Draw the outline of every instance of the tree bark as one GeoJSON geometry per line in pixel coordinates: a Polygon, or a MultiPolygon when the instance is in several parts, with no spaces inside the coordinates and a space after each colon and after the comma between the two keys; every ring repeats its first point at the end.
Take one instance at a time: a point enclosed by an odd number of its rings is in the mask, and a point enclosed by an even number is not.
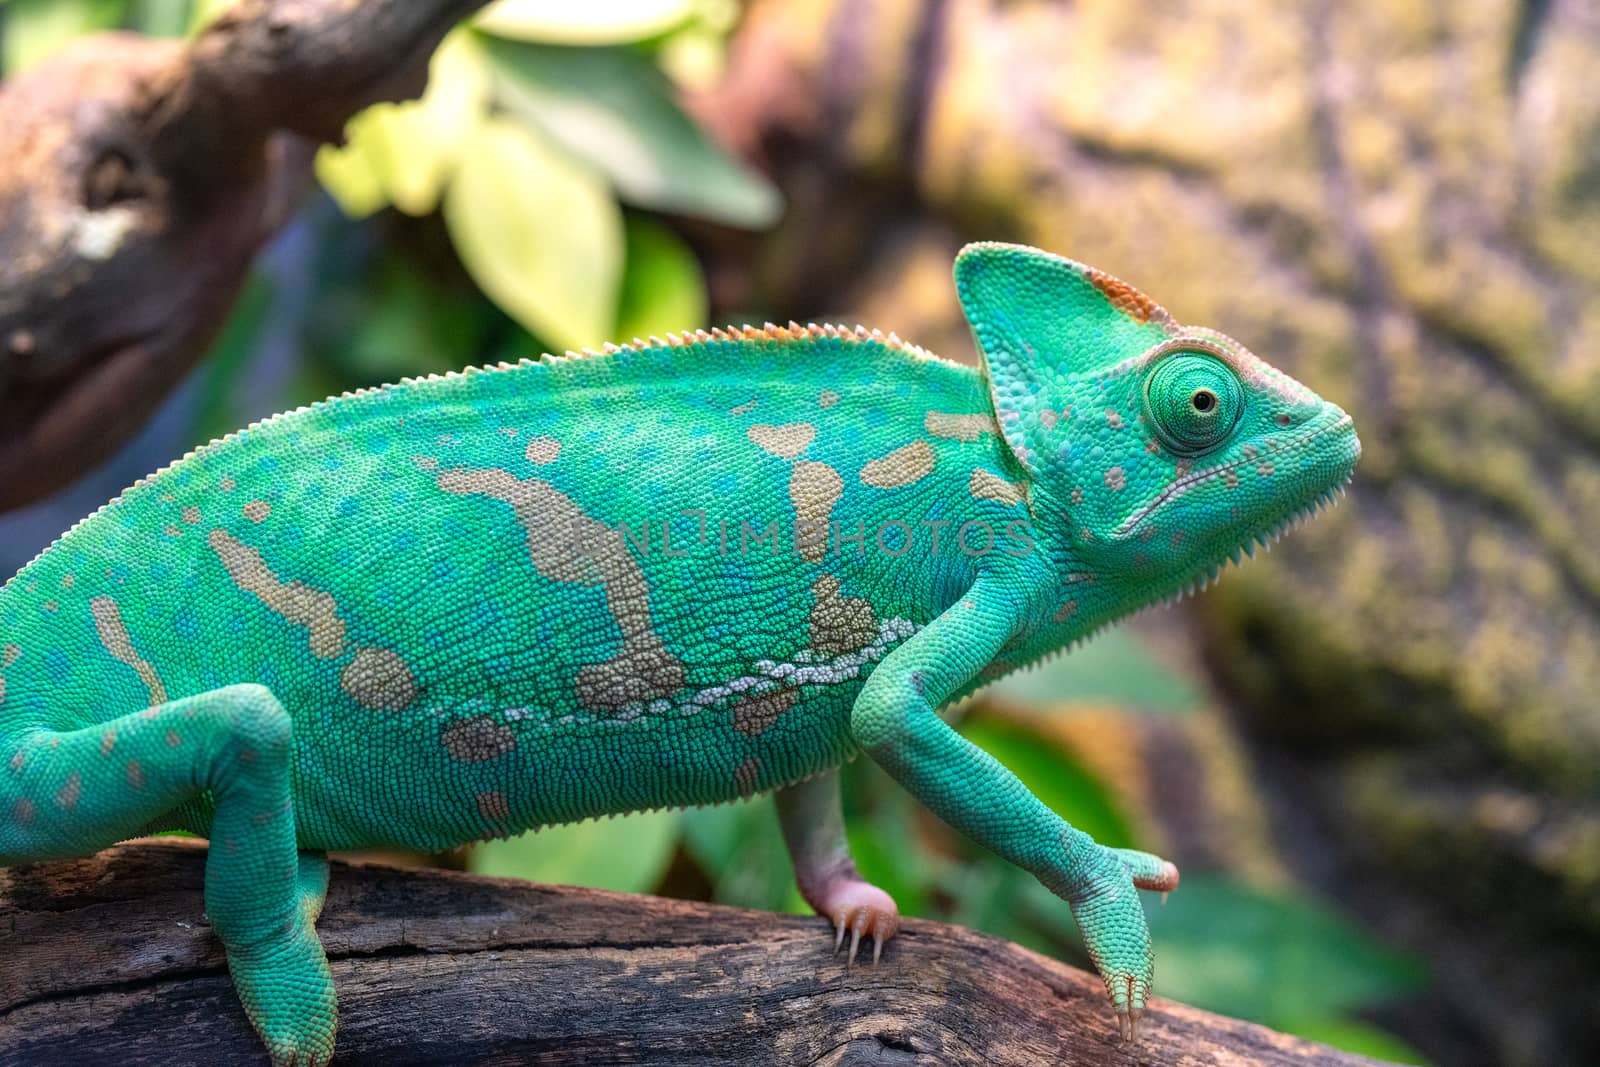
{"type": "Polygon", "coordinates": [[[137,431],[173,386],[210,346],[236,299],[256,251],[279,229],[310,182],[313,147],[341,139],[344,122],[371,103],[414,96],[426,83],[428,59],[445,32],[486,0],[246,0],[189,43],[112,34],[90,37],[0,89],[0,510],[14,508],[60,488],[108,456],[137,431]]]}
{"type": "MultiPolygon", "coordinates": [[[[1019,947],[957,927],[909,919],[878,966],[845,967],[822,920],[673,900],[359,863],[337,863],[320,926],[342,1005],[336,1063],[748,1064],[1015,1064],[1310,1065],[1344,1067],[1375,1062],[1159,999],[1153,1002],[1133,1046],[1121,1047],[1100,980],[1019,947]]],[[[204,847],[194,841],[125,844],[85,859],[0,870],[0,1063],[252,1063],[264,1058],[227,978],[222,950],[202,918],[204,847]]]]}

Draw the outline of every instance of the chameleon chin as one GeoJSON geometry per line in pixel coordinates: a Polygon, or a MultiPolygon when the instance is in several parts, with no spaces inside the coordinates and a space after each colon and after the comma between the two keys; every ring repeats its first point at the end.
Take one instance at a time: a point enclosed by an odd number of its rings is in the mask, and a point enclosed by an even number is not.
{"type": "Polygon", "coordinates": [[[940,721],[938,707],[1152,602],[1177,597],[1337,494],[1361,451],[1349,416],[1216,331],[1186,327],[1129,284],[1076,262],[1020,245],[972,244],[956,259],[955,282],[984,359],[975,371],[873,331],[817,325],[716,330],[403,382],[283,413],[204,447],[145,479],[62,536],[0,591],[0,864],[85,854],[140,832],[183,828],[210,838],[205,904],[246,1011],[277,1064],[325,1064],[335,1047],[335,991],[314,925],[328,881],[325,849],[391,845],[433,849],[612,812],[726,801],[774,790],[802,893],[852,944],[871,939],[875,956],[899,926],[895,902],[860,877],[846,849],[835,768],[864,751],[944,821],[1036,876],[1070,906],[1128,1037],[1152,987],[1153,957],[1137,891],[1175,889],[1178,870],[1153,854],[1102,847],[1044,806],[1009,771],[940,721]]]}

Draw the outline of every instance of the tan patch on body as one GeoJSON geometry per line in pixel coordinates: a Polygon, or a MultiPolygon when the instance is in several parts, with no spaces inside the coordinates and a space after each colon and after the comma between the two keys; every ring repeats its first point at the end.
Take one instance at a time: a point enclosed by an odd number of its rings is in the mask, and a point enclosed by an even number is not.
{"type": "Polygon", "coordinates": [[[82,794],[82,781],[80,772],[74,770],[69,774],[61,787],[55,795],[55,800],[58,806],[66,811],[73,811],[77,806],[82,794]]]}
{"type": "Polygon", "coordinates": [[[1115,491],[1119,491],[1125,487],[1126,479],[1123,469],[1119,466],[1115,466],[1108,469],[1104,475],[1104,482],[1107,487],[1115,491]]]}
{"type": "Polygon", "coordinates": [[[454,469],[438,475],[439,488],[458,495],[484,495],[509,503],[526,534],[528,550],[536,572],[552,581],[600,589],[620,633],[622,648],[612,659],[584,666],[577,675],[577,689],[581,703],[590,709],[619,710],[629,704],[668,697],[684,685],[684,668],[653,629],[646,579],[620,531],[590,517],[569,497],[540,479],[521,480],[502,469],[454,469]]]}
{"type": "Polygon", "coordinates": [[[121,616],[118,604],[111,597],[101,596],[91,600],[90,609],[99,640],[112,657],[132,668],[146,688],[151,706],[165,703],[168,699],[166,690],[154,667],[135,650],[121,616]]]}
{"type": "Polygon", "coordinates": [[[1010,506],[1020,505],[1023,501],[1024,487],[1009,481],[984,468],[974,468],[969,480],[969,492],[974,498],[988,500],[1010,506]]]}
{"type": "Polygon", "coordinates": [[[142,789],[145,783],[145,778],[141,763],[136,758],[128,761],[125,768],[125,777],[128,785],[134,789],[142,789]]]}
{"type": "Polygon", "coordinates": [[[1105,416],[1107,424],[1110,428],[1117,429],[1121,428],[1124,424],[1121,415],[1116,411],[1111,409],[1107,409],[1105,416]]]}
{"type": "Polygon", "coordinates": [[[998,434],[998,428],[992,417],[986,414],[959,414],[928,411],[925,416],[924,424],[926,431],[935,436],[969,442],[975,441],[980,434],[998,434]]]}
{"type": "Polygon", "coordinates": [[[743,761],[735,770],[733,776],[734,783],[739,795],[748,797],[756,792],[762,765],[759,757],[752,756],[743,761]]]}
{"type": "Polygon", "coordinates": [[[1256,471],[1259,476],[1266,477],[1272,476],[1275,472],[1275,468],[1273,464],[1270,460],[1263,460],[1256,465],[1256,471]]]}
{"type": "Polygon", "coordinates": [[[241,510],[244,517],[254,523],[261,523],[271,515],[271,504],[263,500],[253,500],[244,504],[241,510]]]}
{"type": "Polygon", "coordinates": [[[735,416],[741,416],[747,414],[752,411],[757,407],[757,401],[753,399],[729,409],[729,414],[735,416]]]}
{"type": "MultiPolygon", "coordinates": [[[[20,647],[15,644],[6,644],[0,654],[0,670],[8,668],[17,660],[21,653],[20,647]]],[[[0,673],[0,702],[4,702],[6,691],[6,684],[4,675],[0,673]]]]}
{"type": "Polygon", "coordinates": [[[347,642],[347,625],[332,594],[297,581],[284,582],[269,568],[259,551],[217,528],[208,535],[208,541],[237,587],[258,597],[273,612],[306,629],[310,650],[318,659],[334,659],[354,649],[354,657],[340,672],[340,687],[362,706],[376,710],[400,710],[415,700],[419,689],[410,667],[398,653],[384,648],[354,646],[347,642]]]}
{"type": "Polygon", "coordinates": [[[866,463],[860,473],[860,480],[866,485],[881,488],[895,488],[915,483],[932,472],[934,465],[934,452],[927,443],[919,440],[898,448],[884,456],[866,463]]]}
{"type": "Polygon", "coordinates": [[[223,477],[218,484],[218,488],[223,492],[231,492],[236,488],[237,482],[231,477],[223,477]]]}
{"type": "Polygon", "coordinates": [[[516,743],[516,734],[510,727],[487,713],[451,723],[441,733],[441,743],[453,760],[464,763],[477,763],[496,759],[512,751],[516,743]]]}
{"type": "Polygon", "coordinates": [[[1047,430],[1053,429],[1058,424],[1058,417],[1055,411],[1048,409],[1044,409],[1039,414],[1039,420],[1042,426],[1047,430]]]}
{"type": "Polygon", "coordinates": [[[839,402],[842,398],[838,392],[828,389],[824,389],[819,393],[817,402],[819,407],[823,409],[830,408],[839,402]]]}
{"type": "Polygon", "coordinates": [[[103,757],[108,755],[113,751],[116,741],[117,733],[114,728],[109,728],[103,733],[100,752],[103,757]]]}
{"type": "Polygon", "coordinates": [[[182,515],[183,521],[187,524],[194,525],[200,523],[202,518],[200,509],[196,506],[191,505],[184,508],[182,515]]]}
{"type": "Polygon", "coordinates": [[[870,603],[865,598],[840,596],[841,584],[833,575],[821,575],[812,585],[814,601],[809,620],[809,646],[818,652],[830,656],[849,654],[869,645],[878,635],[878,623],[870,603]]]}
{"type": "Polygon", "coordinates": [[[307,628],[311,652],[320,659],[336,658],[344,649],[346,624],[339,616],[336,602],[330,594],[297,581],[283,582],[270,570],[259,551],[217,528],[208,535],[208,542],[237,586],[261,599],[271,610],[295,624],[307,628]]]}
{"type": "Polygon", "coordinates": [[[1224,483],[1228,489],[1236,489],[1240,484],[1240,479],[1236,471],[1232,467],[1222,470],[1222,478],[1224,483]]]}
{"type": "Polygon", "coordinates": [[[392,650],[381,648],[361,648],[341,672],[340,679],[341,688],[361,705],[374,710],[397,711],[409,706],[416,698],[418,690],[416,682],[409,666],[401,656],[392,650]]]}
{"type": "Polygon", "coordinates": [[[35,816],[35,805],[29,798],[21,798],[16,801],[13,810],[13,818],[18,825],[25,826],[31,825],[35,816]]]}
{"type": "Polygon", "coordinates": [[[477,808],[481,817],[490,821],[504,821],[509,819],[511,813],[508,799],[504,793],[499,791],[486,791],[477,794],[476,799],[477,808]]]}
{"type": "Polygon", "coordinates": [[[747,431],[747,438],[772,455],[788,460],[794,459],[811,444],[816,434],[816,427],[810,423],[801,422],[781,425],[754,424],[747,431]]]}
{"type": "Polygon", "coordinates": [[[416,455],[411,458],[413,462],[420,470],[427,471],[431,471],[436,470],[439,464],[435,457],[424,455],[416,455]]]}
{"type": "Polygon", "coordinates": [[[738,732],[749,737],[758,737],[774,725],[783,714],[798,702],[798,692],[793,689],[780,689],[757,695],[743,697],[732,706],[732,726],[738,732]]]}
{"type": "Polygon", "coordinates": [[[1163,319],[1167,318],[1165,311],[1147,296],[1121,280],[1097,270],[1087,269],[1086,275],[1091,284],[1119,311],[1141,324],[1159,316],[1163,319]]]}
{"type": "Polygon", "coordinates": [[[67,589],[71,589],[75,587],[76,583],[76,579],[75,575],[70,573],[63,576],[60,583],[62,588],[67,589]]]}
{"type": "Polygon", "coordinates": [[[813,562],[823,559],[827,551],[832,509],[842,495],[843,479],[833,467],[820,462],[802,461],[794,465],[789,484],[789,496],[796,513],[797,527],[804,525],[822,532],[821,539],[810,538],[798,546],[801,557],[813,562]]]}
{"type": "Polygon", "coordinates": [[[545,465],[554,461],[559,455],[561,448],[561,442],[549,436],[540,436],[530,440],[524,451],[524,455],[527,461],[536,465],[545,465]]]}

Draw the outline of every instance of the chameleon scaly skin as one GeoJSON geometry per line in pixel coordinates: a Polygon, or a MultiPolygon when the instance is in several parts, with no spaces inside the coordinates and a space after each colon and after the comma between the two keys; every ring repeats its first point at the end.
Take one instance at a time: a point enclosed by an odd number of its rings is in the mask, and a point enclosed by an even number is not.
{"type": "Polygon", "coordinates": [[[359,391],[251,426],[149,477],[64,535],[0,591],[0,864],[83,854],[145,830],[183,828],[209,836],[206,903],[247,1011],[278,1064],[326,1062],[334,1043],[334,992],[313,924],[327,878],[322,850],[393,844],[432,849],[606,813],[726,801],[773,789],[804,895],[844,932],[886,941],[899,923],[892,900],[860,879],[844,847],[834,767],[864,750],[941,818],[1037,877],[1070,904],[1126,1033],[1144,1008],[1153,962],[1136,888],[1172,889],[1178,871],[1153,855],[1101,847],[1045,807],[1007,770],[940,720],[937,708],[1146,604],[1177,595],[1328,497],[1348,479],[1360,450],[1348,416],[1215,331],[1185,328],[1131,286],[1090,268],[1020,245],[974,244],[957,259],[956,282],[985,360],[977,372],[874,333],[816,326],[705,332],[359,391]]]}

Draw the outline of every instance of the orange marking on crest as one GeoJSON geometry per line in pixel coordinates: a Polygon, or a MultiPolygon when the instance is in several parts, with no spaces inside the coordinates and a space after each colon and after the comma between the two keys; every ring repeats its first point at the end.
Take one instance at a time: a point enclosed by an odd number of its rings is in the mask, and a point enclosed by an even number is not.
{"type": "Polygon", "coordinates": [[[1119,311],[1141,324],[1146,323],[1162,312],[1159,305],[1130,285],[1112,276],[1096,270],[1088,270],[1087,276],[1092,285],[1119,311]]]}

